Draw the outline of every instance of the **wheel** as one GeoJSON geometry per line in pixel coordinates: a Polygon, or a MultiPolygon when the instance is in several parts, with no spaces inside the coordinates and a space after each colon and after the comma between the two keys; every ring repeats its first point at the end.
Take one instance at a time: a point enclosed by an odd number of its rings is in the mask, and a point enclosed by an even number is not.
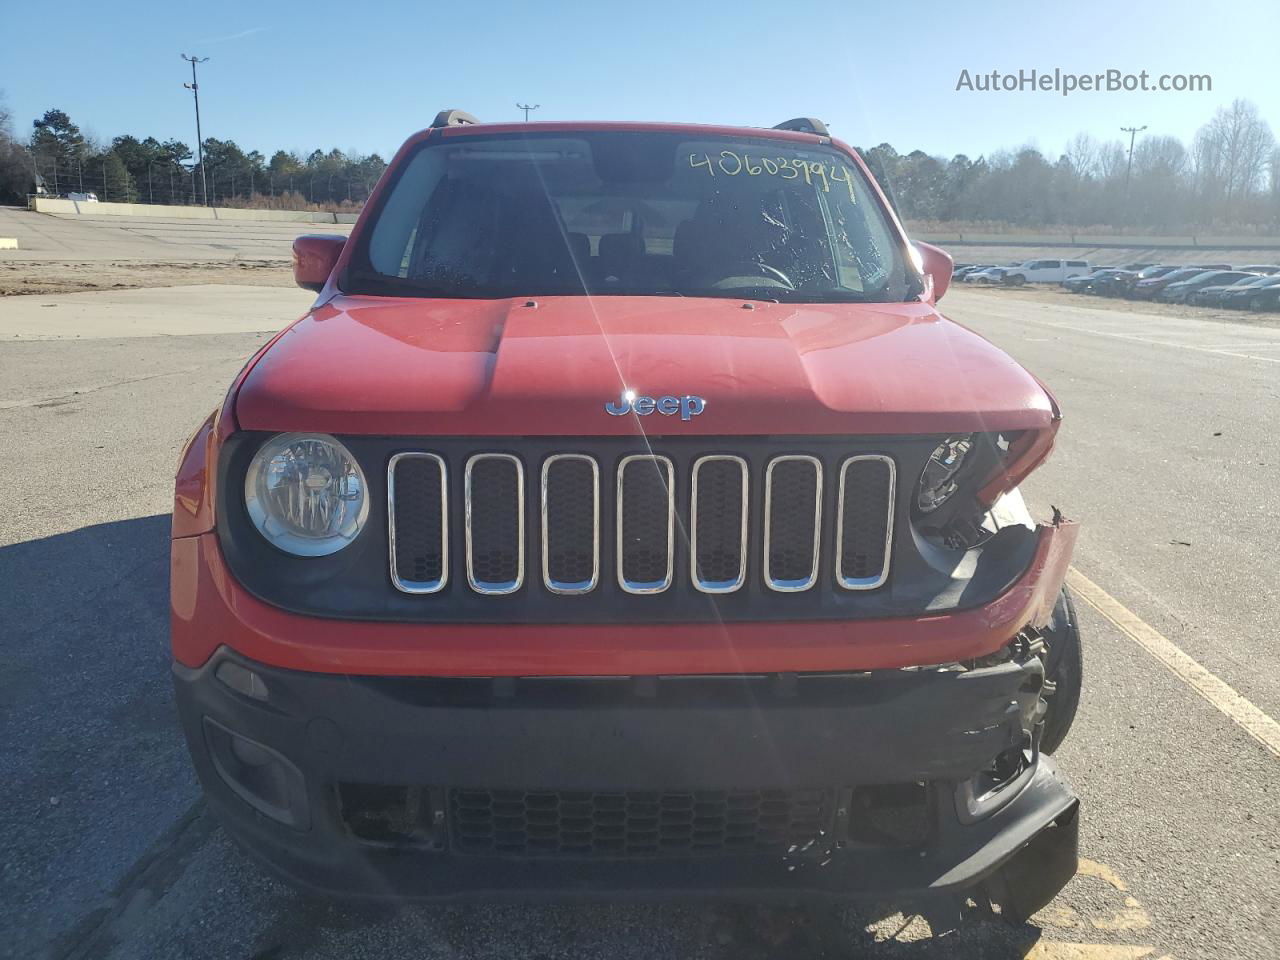
{"type": "Polygon", "coordinates": [[[1083,657],[1077,617],[1072,598],[1064,585],[1045,635],[1049,647],[1045,667],[1046,680],[1055,685],[1054,692],[1047,699],[1047,709],[1043,724],[1040,746],[1042,752],[1052,754],[1065,740],[1072,726],[1078,707],[1082,687],[1083,657]]]}
{"type": "Polygon", "coordinates": [[[1019,286],[1025,284],[1026,279],[1023,275],[1017,274],[1016,274],[1003,278],[1006,284],[1012,286],[1019,286]]]}

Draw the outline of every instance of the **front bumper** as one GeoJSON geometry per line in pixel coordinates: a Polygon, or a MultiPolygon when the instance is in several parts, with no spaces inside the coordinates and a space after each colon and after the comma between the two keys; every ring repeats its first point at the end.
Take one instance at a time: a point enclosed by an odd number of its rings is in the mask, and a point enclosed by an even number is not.
{"type": "Polygon", "coordinates": [[[333,895],[386,899],[707,895],[725,898],[957,898],[1002,867],[1020,864],[1019,876],[1039,876],[1046,901],[1074,873],[1077,802],[1048,759],[1040,757],[1026,734],[1044,676],[1038,660],[957,671],[889,670],[845,674],[714,677],[482,678],[373,677],[303,672],[270,667],[223,648],[200,668],[173,667],[182,722],[210,806],[244,849],[298,886],[333,895]],[[683,844],[642,856],[602,855],[592,848],[575,855],[476,853],[463,843],[456,793],[464,790],[547,791],[562,797],[616,793],[702,797],[745,788],[763,791],[817,790],[831,801],[822,830],[804,850],[696,851],[683,844]],[[350,797],[408,797],[405,807],[378,809],[383,829],[370,835],[349,800],[350,797]],[[882,812],[863,797],[910,796],[911,813],[889,809],[889,821],[911,820],[910,830],[867,828],[882,812]],[[988,793],[980,774],[1011,754],[1026,757],[1022,770],[988,793]]]}

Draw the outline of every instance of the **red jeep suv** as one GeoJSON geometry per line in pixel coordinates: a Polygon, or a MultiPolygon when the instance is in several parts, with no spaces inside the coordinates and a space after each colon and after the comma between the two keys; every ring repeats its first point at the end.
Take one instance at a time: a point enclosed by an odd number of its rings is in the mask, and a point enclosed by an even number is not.
{"type": "Polygon", "coordinates": [[[1051,451],[1061,415],[1048,389],[992,344],[937,312],[952,263],[939,249],[912,243],[857,154],[810,119],[764,129],[629,123],[482,124],[449,110],[400,149],[348,238],[300,237],[294,275],[318,300],[250,360],[184,452],[177,478],[172,547],[172,645],[180,718],[210,806],[244,850],[303,888],[338,896],[419,899],[540,895],[901,898],[936,920],[956,919],[965,898],[986,898],[1023,917],[1050,900],[1076,869],[1077,801],[1048,758],[1074,717],[1082,669],[1078,634],[1063,582],[1076,533],[1070,522],[1031,520],[1016,487],[1051,451]]]}

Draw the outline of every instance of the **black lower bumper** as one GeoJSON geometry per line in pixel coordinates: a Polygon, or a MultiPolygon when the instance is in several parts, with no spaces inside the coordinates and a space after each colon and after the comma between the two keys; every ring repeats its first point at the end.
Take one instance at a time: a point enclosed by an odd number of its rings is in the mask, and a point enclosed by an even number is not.
{"type": "Polygon", "coordinates": [[[972,670],[754,677],[466,679],[359,677],[294,672],[258,665],[224,649],[199,670],[174,667],[181,720],[210,805],[242,848],[297,885],[326,894],[393,899],[686,896],[783,899],[957,896],[1016,862],[1020,877],[1039,876],[1050,898],[1075,871],[1076,799],[1027,735],[1043,679],[1036,660],[972,670]],[[595,845],[612,800],[642,813],[617,826],[617,849],[595,845]],[[812,799],[811,842],[785,844],[801,796],[812,799]],[[523,817],[518,847],[502,846],[504,804],[514,796],[523,817]],[[743,791],[753,811],[749,837],[733,833],[743,791]],[[467,833],[479,795],[487,847],[467,833]],[[781,833],[770,833],[769,810],[783,810],[781,833]],[[718,825],[702,840],[697,813],[718,825]],[[585,810],[586,827],[572,823],[571,810],[585,810]],[[878,829],[876,820],[910,825],[878,829]],[[777,850],[760,840],[783,838],[777,850]],[[562,811],[547,815],[543,800],[562,811]]]}

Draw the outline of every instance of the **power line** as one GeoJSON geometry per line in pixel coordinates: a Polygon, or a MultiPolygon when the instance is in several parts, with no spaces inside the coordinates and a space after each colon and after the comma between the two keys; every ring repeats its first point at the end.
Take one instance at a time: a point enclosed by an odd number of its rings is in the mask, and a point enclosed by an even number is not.
{"type": "Polygon", "coordinates": [[[209,204],[207,185],[205,178],[205,167],[203,159],[202,139],[199,108],[198,89],[196,70],[196,64],[208,61],[208,57],[200,58],[181,54],[181,58],[191,63],[192,75],[192,80],[191,84],[184,83],[185,88],[192,90],[194,99],[197,131],[197,144],[201,174],[202,192],[205,206],[209,204]]]}
{"type": "Polygon", "coordinates": [[[516,105],[517,109],[523,110],[525,114],[525,122],[529,122],[529,116],[530,112],[539,108],[541,104],[530,105],[517,103],[516,105]]]}

